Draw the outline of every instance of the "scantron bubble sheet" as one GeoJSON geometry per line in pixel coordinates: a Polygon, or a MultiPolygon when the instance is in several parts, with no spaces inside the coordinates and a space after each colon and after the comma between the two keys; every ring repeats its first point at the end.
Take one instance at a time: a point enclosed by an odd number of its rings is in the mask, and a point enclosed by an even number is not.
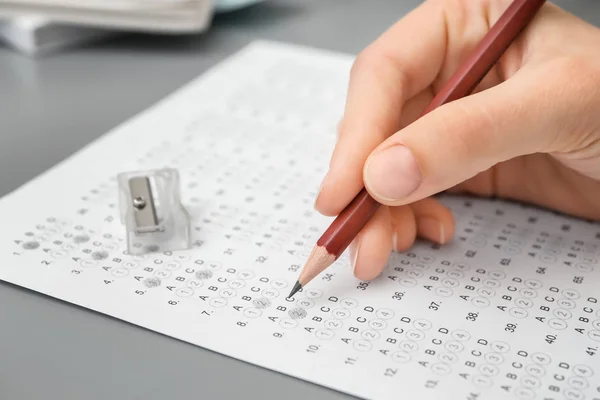
{"type": "Polygon", "coordinates": [[[330,221],[312,209],[319,185],[327,169],[343,107],[353,56],[273,42],[255,42],[139,115],[126,122],[0,201],[1,279],[244,361],[362,398],[377,400],[414,399],[600,399],[600,225],[513,203],[463,197],[441,197],[457,218],[454,242],[442,247],[419,241],[409,251],[392,255],[381,277],[367,283],[354,277],[346,254],[293,298],[286,298],[314,244],[330,221]],[[117,173],[163,167],[177,168],[181,175],[181,195],[192,219],[192,248],[184,251],[158,251],[142,256],[129,256],[119,215],[117,173]]]}

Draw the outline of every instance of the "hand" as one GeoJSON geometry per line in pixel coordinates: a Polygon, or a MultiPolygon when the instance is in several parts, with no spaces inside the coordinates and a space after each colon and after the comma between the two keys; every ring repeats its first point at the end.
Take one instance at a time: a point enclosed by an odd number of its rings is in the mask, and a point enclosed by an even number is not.
{"type": "Polygon", "coordinates": [[[393,26],[359,55],[352,68],[346,107],[328,172],[315,205],[318,211],[327,216],[337,215],[364,186],[382,205],[349,248],[355,274],[359,279],[370,280],[379,275],[386,264],[392,250],[403,251],[411,247],[417,237],[443,244],[453,239],[455,223],[451,212],[431,196],[443,191],[468,193],[481,196],[496,196],[533,203],[579,217],[600,220],[600,51],[600,30],[547,2],[472,95],[445,105],[418,119],[421,113],[463,60],[510,4],[509,0],[428,0],[393,26]]]}

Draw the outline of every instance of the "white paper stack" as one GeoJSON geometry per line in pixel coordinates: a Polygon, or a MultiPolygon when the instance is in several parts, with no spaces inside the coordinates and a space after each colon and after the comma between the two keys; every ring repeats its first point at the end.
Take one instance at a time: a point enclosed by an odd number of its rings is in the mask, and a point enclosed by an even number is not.
{"type": "Polygon", "coordinates": [[[213,0],[0,0],[0,16],[12,18],[35,15],[54,22],[90,26],[114,30],[115,29],[172,33],[201,31],[208,26],[212,15],[213,0]]]}
{"type": "Polygon", "coordinates": [[[232,11],[264,0],[0,0],[0,39],[20,52],[30,55],[40,55],[66,47],[103,38],[122,31],[131,31],[151,33],[172,34],[199,33],[209,28],[212,17],[215,13],[232,11]]]}

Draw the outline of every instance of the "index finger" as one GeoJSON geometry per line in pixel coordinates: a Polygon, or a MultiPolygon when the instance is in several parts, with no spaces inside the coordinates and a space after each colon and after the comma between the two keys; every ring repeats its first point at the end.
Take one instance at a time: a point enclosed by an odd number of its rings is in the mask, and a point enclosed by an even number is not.
{"type": "Polygon", "coordinates": [[[447,39],[446,19],[443,2],[429,0],[413,10],[389,29],[357,56],[352,68],[344,114],[340,128],[339,137],[331,158],[330,169],[323,182],[320,194],[315,204],[316,210],[326,215],[337,215],[363,187],[363,166],[369,154],[385,139],[399,129],[404,107],[407,101],[428,87],[435,79],[443,64],[447,39]]]}

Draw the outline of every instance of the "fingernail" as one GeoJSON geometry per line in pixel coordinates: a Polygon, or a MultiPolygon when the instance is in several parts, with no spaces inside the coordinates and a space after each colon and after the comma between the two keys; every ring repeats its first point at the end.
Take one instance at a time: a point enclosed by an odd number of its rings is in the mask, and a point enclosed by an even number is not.
{"type": "Polygon", "coordinates": [[[408,147],[399,144],[395,144],[376,153],[370,158],[365,169],[365,183],[368,187],[375,195],[384,200],[393,201],[400,200],[415,191],[420,185],[422,178],[420,170],[414,157],[408,147]]]}
{"type": "Polygon", "coordinates": [[[422,217],[417,220],[418,229],[421,235],[430,240],[434,241],[438,241],[443,244],[445,240],[445,234],[443,225],[435,218],[427,217],[422,217]]]}
{"type": "Polygon", "coordinates": [[[358,241],[356,244],[353,243],[350,248],[351,263],[353,270],[355,270],[357,261],[360,244],[358,241]]]}

